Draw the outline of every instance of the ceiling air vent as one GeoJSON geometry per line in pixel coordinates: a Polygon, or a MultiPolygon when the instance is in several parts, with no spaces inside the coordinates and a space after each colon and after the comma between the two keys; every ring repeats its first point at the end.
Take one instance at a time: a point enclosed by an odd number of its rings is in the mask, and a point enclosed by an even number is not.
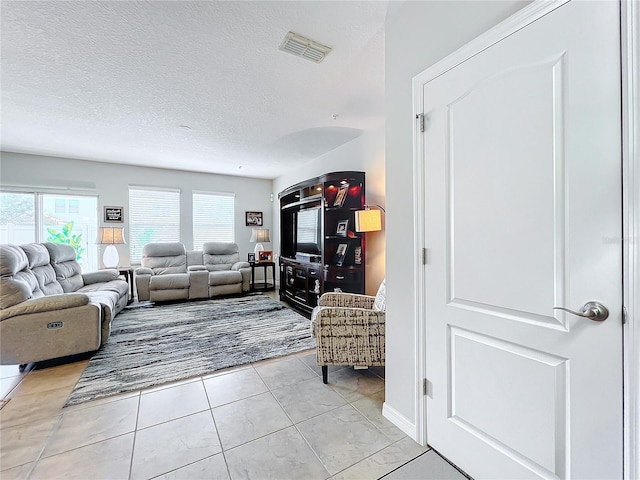
{"type": "Polygon", "coordinates": [[[279,48],[281,50],[312,61],[319,64],[331,51],[331,47],[326,46],[310,39],[297,34],[293,32],[288,32],[279,48]]]}

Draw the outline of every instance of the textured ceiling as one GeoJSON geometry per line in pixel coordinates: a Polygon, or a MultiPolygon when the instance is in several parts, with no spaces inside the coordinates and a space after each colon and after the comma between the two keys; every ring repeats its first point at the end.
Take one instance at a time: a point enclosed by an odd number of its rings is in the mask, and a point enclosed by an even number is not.
{"type": "Polygon", "coordinates": [[[383,121],[384,87],[384,23],[389,3],[385,1],[100,1],[77,1],[2,1],[1,23],[2,150],[120,163],[266,178],[274,178],[380,125],[383,121]],[[334,48],[324,62],[317,64],[277,50],[287,31],[297,32],[334,48]]]}

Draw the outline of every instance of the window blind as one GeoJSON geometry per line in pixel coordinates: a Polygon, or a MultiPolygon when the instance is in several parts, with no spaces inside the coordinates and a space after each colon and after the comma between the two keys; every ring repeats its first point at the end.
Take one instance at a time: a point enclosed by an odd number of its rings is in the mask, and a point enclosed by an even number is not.
{"type": "Polygon", "coordinates": [[[143,246],[151,242],[175,242],[180,241],[180,191],[172,189],[156,189],[130,186],[129,191],[129,238],[130,260],[132,264],[140,264],[143,246]]]}
{"type": "Polygon", "coordinates": [[[205,242],[234,242],[235,199],[233,194],[222,193],[193,192],[193,228],[194,250],[200,250],[205,242]]]}

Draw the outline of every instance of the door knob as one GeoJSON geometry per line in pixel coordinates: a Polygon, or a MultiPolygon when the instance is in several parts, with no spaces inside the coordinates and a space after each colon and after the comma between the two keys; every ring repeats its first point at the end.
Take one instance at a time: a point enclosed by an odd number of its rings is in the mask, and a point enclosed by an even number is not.
{"type": "Polygon", "coordinates": [[[598,302],[593,301],[589,301],[582,307],[580,312],[573,311],[567,308],[563,307],[553,307],[553,309],[563,310],[567,312],[581,317],[590,319],[594,321],[603,321],[607,319],[609,315],[609,312],[606,306],[598,302]]]}

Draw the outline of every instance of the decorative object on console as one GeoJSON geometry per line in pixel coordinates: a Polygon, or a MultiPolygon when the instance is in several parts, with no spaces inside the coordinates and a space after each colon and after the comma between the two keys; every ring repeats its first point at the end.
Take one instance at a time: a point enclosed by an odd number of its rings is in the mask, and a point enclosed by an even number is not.
{"type": "Polygon", "coordinates": [[[252,212],[249,211],[245,212],[245,222],[246,226],[256,226],[261,227],[263,224],[263,213],[261,212],[252,212]]]}
{"type": "Polygon", "coordinates": [[[366,205],[364,210],[355,211],[355,230],[360,233],[365,232],[379,231],[382,230],[381,211],[386,213],[385,209],[382,206],[376,204],[366,205]],[[371,210],[372,205],[380,209],[381,210],[371,210]]]}
{"type": "Polygon", "coordinates": [[[259,263],[266,262],[272,262],[273,255],[273,251],[267,251],[263,250],[258,252],[258,261],[259,263]]]}
{"type": "Polygon", "coordinates": [[[259,260],[259,252],[265,250],[263,242],[270,242],[270,234],[269,229],[265,228],[253,228],[251,237],[249,242],[257,242],[254,249],[254,253],[259,260]]]}
{"type": "Polygon", "coordinates": [[[342,207],[344,204],[348,191],[349,187],[349,183],[344,182],[346,183],[342,183],[336,195],[335,202],[334,200],[333,206],[338,207],[342,207]]]}
{"type": "Polygon", "coordinates": [[[345,220],[338,221],[336,229],[336,235],[339,236],[345,237],[347,236],[348,226],[349,220],[347,219],[345,220]]]}
{"type": "Polygon", "coordinates": [[[354,263],[357,265],[361,265],[362,263],[362,247],[358,246],[354,248],[354,263]]]}
{"type": "Polygon", "coordinates": [[[341,266],[344,262],[346,255],[347,250],[348,248],[348,244],[346,243],[341,243],[343,244],[339,244],[336,250],[336,262],[335,262],[337,266],[341,266]]]}
{"type": "Polygon", "coordinates": [[[124,237],[124,227],[100,227],[98,235],[98,239],[97,243],[101,245],[107,245],[103,254],[103,263],[106,268],[117,268],[119,261],[119,255],[115,245],[126,244],[124,237]]]}
{"type": "Polygon", "coordinates": [[[255,253],[248,253],[248,262],[251,263],[255,263],[256,261],[256,257],[255,253]]]}

